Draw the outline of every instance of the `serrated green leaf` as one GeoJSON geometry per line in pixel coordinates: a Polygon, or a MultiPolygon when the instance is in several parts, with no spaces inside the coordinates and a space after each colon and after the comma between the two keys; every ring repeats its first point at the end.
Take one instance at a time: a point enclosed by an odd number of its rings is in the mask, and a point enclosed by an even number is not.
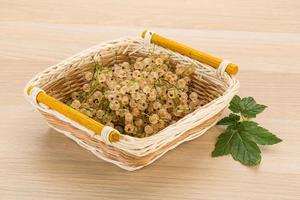
{"type": "Polygon", "coordinates": [[[282,141],[282,140],[270,132],[266,129],[262,127],[260,127],[257,123],[249,121],[245,121],[240,123],[239,124],[237,128],[238,128],[240,134],[241,134],[248,139],[258,144],[263,145],[270,145],[278,143],[282,141]]]}
{"type": "Polygon", "coordinates": [[[231,147],[230,152],[233,158],[238,161],[245,165],[252,166],[259,164],[261,160],[260,150],[256,143],[255,143],[244,137],[240,134],[238,133],[234,135],[233,136],[231,142],[231,147]]]}
{"type": "Polygon", "coordinates": [[[233,112],[236,113],[240,113],[240,109],[241,111],[240,106],[241,98],[237,95],[235,95],[232,99],[230,103],[229,109],[233,112]]]}
{"type": "Polygon", "coordinates": [[[257,114],[258,114],[264,111],[266,107],[265,105],[257,104],[253,97],[247,97],[245,98],[243,98],[240,104],[241,110],[241,115],[247,118],[255,118],[257,114]]]}
{"type": "Polygon", "coordinates": [[[231,154],[234,159],[240,162],[245,165],[251,166],[259,164],[261,159],[260,152],[260,150],[256,143],[252,141],[240,134],[235,126],[229,126],[219,137],[214,150],[212,153],[212,157],[214,157],[226,155],[231,154]]]}
{"type": "Polygon", "coordinates": [[[233,128],[228,127],[223,133],[219,135],[217,143],[215,144],[215,148],[213,152],[212,153],[212,157],[215,157],[224,155],[228,155],[230,153],[231,145],[231,141],[233,137],[234,134],[236,134],[236,130],[232,129],[233,128]]]}
{"type": "Polygon", "coordinates": [[[258,165],[261,161],[261,152],[258,145],[270,145],[278,143],[282,141],[281,139],[276,136],[266,129],[258,125],[257,123],[250,121],[246,118],[253,118],[264,110],[266,106],[258,104],[256,102],[252,97],[248,97],[241,99],[238,95],[235,95],[230,103],[229,109],[234,113],[238,113],[239,115],[235,114],[231,114],[227,117],[224,118],[217,123],[219,125],[228,125],[227,129],[219,136],[212,155],[214,157],[231,154],[234,159],[245,165],[250,166],[258,165]]]}
{"type": "Polygon", "coordinates": [[[222,119],[216,124],[218,125],[234,125],[240,120],[240,116],[236,115],[231,113],[229,116],[222,119]]]}
{"type": "Polygon", "coordinates": [[[253,97],[246,97],[242,99],[238,96],[236,96],[238,95],[234,96],[230,103],[229,109],[233,112],[236,113],[241,113],[242,116],[248,118],[255,118],[257,114],[263,112],[266,107],[265,105],[257,104],[253,97]]]}

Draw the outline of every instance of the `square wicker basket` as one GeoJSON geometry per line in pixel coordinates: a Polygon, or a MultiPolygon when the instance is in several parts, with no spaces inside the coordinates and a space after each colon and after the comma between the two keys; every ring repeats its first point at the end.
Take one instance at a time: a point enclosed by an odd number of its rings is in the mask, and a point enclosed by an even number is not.
{"type": "Polygon", "coordinates": [[[98,157],[104,160],[115,164],[124,169],[132,171],[148,165],[153,162],[167,152],[182,143],[196,138],[206,132],[210,127],[214,126],[222,112],[227,106],[232,98],[237,92],[239,87],[239,83],[233,76],[237,71],[237,66],[227,61],[209,55],[163,37],[157,34],[146,31],[142,33],[142,38],[124,38],[99,44],[44,70],[29,81],[24,90],[26,98],[37,108],[46,119],[50,127],[62,133],[93,153],[98,157]],[[130,57],[147,57],[149,50],[156,52],[166,52],[170,54],[172,59],[182,63],[192,63],[198,68],[193,76],[191,87],[193,91],[198,93],[204,105],[156,134],[145,138],[137,138],[121,134],[116,130],[110,127],[105,126],[62,103],[73,92],[85,85],[84,72],[89,71],[95,61],[107,65],[125,61],[130,57]]]}

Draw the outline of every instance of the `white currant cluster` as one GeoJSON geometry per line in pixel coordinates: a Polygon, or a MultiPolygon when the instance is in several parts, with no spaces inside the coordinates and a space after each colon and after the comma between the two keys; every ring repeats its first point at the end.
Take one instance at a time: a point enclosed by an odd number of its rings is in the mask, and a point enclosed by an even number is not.
{"type": "Polygon", "coordinates": [[[171,60],[169,55],[164,53],[159,54],[153,54],[147,58],[140,57],[132,61],[115,64],[112,66],[103,66],[95,64],[93,72],[85,72],[85,78],[87,83],[83,85],[82,90],[72,93],[71,99],[68,103],[71,107],[102,123],[115,128],[122,133],[137,137],[145,137],[154,134],[180,119],[182,117],[198,108],[201,104],[198,94],[189,90],[191,78],[195,70],[195,66],[180,64],[171,60]]]}

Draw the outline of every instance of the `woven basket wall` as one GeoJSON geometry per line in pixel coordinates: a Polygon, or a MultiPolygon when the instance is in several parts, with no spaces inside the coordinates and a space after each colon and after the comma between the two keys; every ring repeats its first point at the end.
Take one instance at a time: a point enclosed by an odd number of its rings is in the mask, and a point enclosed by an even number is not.
{"type": "Polygon", "coordinates": [[[166,52],[170,54],[172,60],[184,63],[193,63],[197,68],[196,73],[193,75],[191,87],[193,91],[198,93],[203,104],[200,108],[181,119],[177,123],[173,124],[156,134],[145,138],[135,138],[124,134],[119,142],[110,142],[105,139],[73,121],[41,104],[34,104],[46,119],[49,125],[56,130],[63,133],[75,141],[80,145],[106,161],[113,163],[127,170],[135,170],[143,167],[151,163],[173,148],[186,141],[191,140],[201,135],[216,123],[223,111],[229,103],[232,98],[238,91],[239,83],[235,78],[230,76],[219,69],[215,69],[199,62],[159,46],[145,45],[143,40],[138,38],[126,38],[104,43],[88,49],[51,67],[40,73],[27,84],[25,91],[32,85],[41,88],[49,95],[61,101],[67,100],[72,92],[79,90],[85,83],[84,72],[92,70],[94,62],[98,62],[104,65],[110,65],[116,63],[123,62],[136,57],[147,57],[150,51],[159,52],[166,52]]]}

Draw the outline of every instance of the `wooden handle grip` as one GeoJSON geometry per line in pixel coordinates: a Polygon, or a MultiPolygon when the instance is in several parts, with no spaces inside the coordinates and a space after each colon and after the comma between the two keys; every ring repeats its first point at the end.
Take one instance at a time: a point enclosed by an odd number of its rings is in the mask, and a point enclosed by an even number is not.
{"type": "MultiPolygon", "coordinates": [[[[100,134],[102,130],[104,127],[104,125],[100,123],[72,108],[50,96],[44,92],[40,92],[37,96],[37,102],[42,103],[52,109],[60,113],[70,119],[87,128],[91,130],[97,134],[100,134]]],[[[112,131],[110,135],[109,134],[109,139],[111,142],[115,142],[120,140],[120,134],[116,132],[112,131]]],[[[30,95],[30,93],[33,87],[29,87],[27,90],[27,94],[30,95]]]]}
{"type": "MultiPolygon", "coordinates": [[[[206,64],[211,66],[215,68],[218,68],[222,61],[222,59],[213,56],[203,52],[197,50],[180,43],[161,36],[155,33],[153,33],[151,39],[151,43],[153,43],[160,46],[171,50],[179,53],[206,64]]],[[[233,75],[237,73],[238,71],[238,66],[235,64],[231,63],[227,66],[226,71],[228,74],[233,75]]],[[[143,31],[141,35],[144,39],[147,31],[143,31]]]]}

